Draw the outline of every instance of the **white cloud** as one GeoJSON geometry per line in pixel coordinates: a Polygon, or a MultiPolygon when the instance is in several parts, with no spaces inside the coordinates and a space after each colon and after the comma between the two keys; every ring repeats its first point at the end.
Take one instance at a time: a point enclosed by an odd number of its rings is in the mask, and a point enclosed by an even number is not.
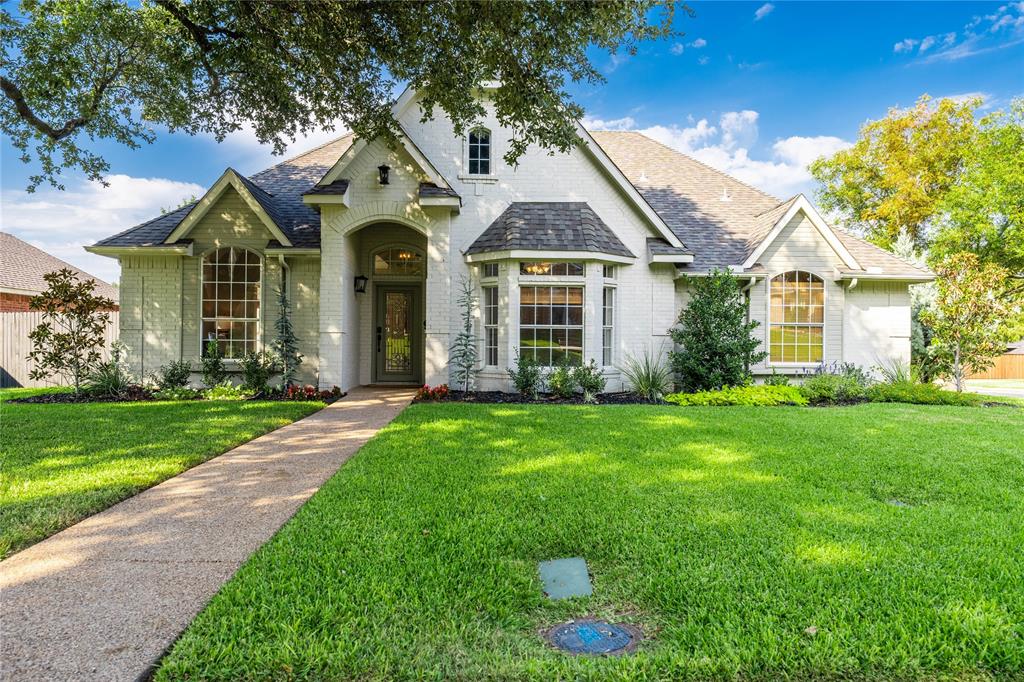
{"type": "Polygon", "coordinates": [[[284,155],[273,155],[273,145],[259,143],[251,123],[244,123],[242,129],[225,137],[221,144],[227,147],[228,155],[237,160],[232,162],[238,170],[244,174],[255,173],[276,164],[289,157],[315,148],[345,134],[348,129],[338,120],[333,130],[322,129],[298,136],[295,141],[288,144],[284,155]]]}
{"type": "Polygon", "coordinates": [[[193,196],[201,196],[207,190],[200,185],[161,178],[140,178],[117,174],[107,176],[108,187],[83,181],[63,192],[55,190],[41,190],[31,194],[21,191],[4,191],[2,197],[4,230],[102,279],[116,283],[119,277],[119,268],[115,260],[87,253],[83,247],[159,215],[161,208],[173,208],[193,196]]]}
{"type": "Polygon", "coordinates": [[[762,5],[755,11],[755,21],[759,21],[769,14],[775,9],[775,5],[769,2],[762,5]]]}
{"type": "Polygon", "coordinates": [[[830,156],[841,150],[849,148],[851,144],[843,139],[833,136],[816,136],[812,137],[793,136],[776,141],[772,148],[776,157],[786,163],[802,167],[806,167],[821,156],[830,156]]]}
{"type": "Polygon", "coordinates": [[[707,44],[707,41],[702,38],[698,38],[690,43],[690,46],[696,49],[704,48],[707,44]]]}
{"type": "Polygon", "coordinates": [[[911,52],[915,46],[919,44],[920,41],[911,38],[907,38],[893,45],[893,49],[894,53],[898,53],[911,52]]]}
{"type": "Polygon", "coordinates": [[[748,147],[756,142],[758,134],[758,112],[750,110],[725,112],[720,119],[720,125],[722,136],[722,145],[726,150],[738,147],[748,147]]]}
{"type": "Polygon", "coordinates": [[[935,97],[934,100],[946,99],[950,99],[959,103],[963,103],[970,100],[980,99],[983,103],[979,108],[983,110],[991,109],[997,101],[991,93],[979,91],[968,92],[949,94],[935,97]]]}
{"type": "Polygon", "coordinates": [[[710,60],[711,59],[707,56],[703,56],[698,59],[698,63],[703,66],[708,64],[710,60]]]}
{"type": "Polygon", "coordinates": [[[602,119],[585,116],[580,122],[587,130],[635,130],[637,126],[635,119],[629,116],[616,119],[602,119]]]}
{"type": "Polygon", "coordinates": [[[675,43],[670,47],[670,52],[675,55],[681,55],[684,51],[684,45],[681,43],[675,43]]]}
{"type": "Polygon", "coordinates": [[[936,36],[927,36],[920,42],[919,52],[922,53],[926,51],[932,47],[936,42],[936,36]]]}
{"type": "Polygon", "coordinates": [[[962,33],[955,31],[934,34],[919,38],[907,38],[895,44],[893,49],[894,53],[911,54],[916,52],[919,62],[930,63],[942,61],[955,61],[973,56],[1006,48],[1024,42],[1024,3],[1018,2],[1000,6],[991,14],[973,17],[970,22],[964,25],[962,33]]]}
{"type": "Polygon", "coordinates": [[[681,127],[674,124],[669,126],[657,125],[642,129],[642,133],[670,147],[683,151],[689,151],[704,146],[705,142],[718,134],[718,129],[708,123],[707,119],[701,119],[691,126],[681,127]]]}

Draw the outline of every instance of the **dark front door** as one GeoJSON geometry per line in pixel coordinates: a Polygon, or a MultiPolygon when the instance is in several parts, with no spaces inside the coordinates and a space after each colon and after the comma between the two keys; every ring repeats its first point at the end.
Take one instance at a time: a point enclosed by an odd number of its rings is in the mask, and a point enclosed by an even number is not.
{"type": "Polygon", "coordinates": [[[420,374],[421,340],[419,313],[419,287],[377,286],[376,291],[376,315],[374,335],[375,351],[375,381],[382,382],[417,383],[420,374]]]}

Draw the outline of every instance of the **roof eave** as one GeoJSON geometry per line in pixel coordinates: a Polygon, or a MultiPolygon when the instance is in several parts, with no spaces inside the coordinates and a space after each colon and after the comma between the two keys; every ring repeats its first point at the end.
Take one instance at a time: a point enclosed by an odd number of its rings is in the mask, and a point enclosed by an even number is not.
{"type": "Polygon", "coordinates": [[[524,249],[503,249],[505,250],[485,251],[464,254],[464,260],[468,263],[478,263],[505,260],[576,260],[593,261],[626,264],[633,264],[637,257],[593,251],[568,251],[524,249]]]}
{"type": "Polygon", "coordinates": [[[156,255],[176,255],[193,256],[193,242],[173,244],[120,246],[108,245],[99,245],[85,246],[84,249],[88,252],[103,256],[116,258],[121,256],[149,254],[156,255]]]}

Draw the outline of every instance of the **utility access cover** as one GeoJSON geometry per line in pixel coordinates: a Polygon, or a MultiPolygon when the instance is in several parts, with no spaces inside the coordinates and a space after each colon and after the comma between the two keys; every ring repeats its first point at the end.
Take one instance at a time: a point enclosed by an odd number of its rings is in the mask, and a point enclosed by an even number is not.
{"type": "Polygon", "coordinates": [[[569,558],[540,562],[539,570],[545,593],[550,599],[561,599],[579,596],[590,596],[593,592],[585,560],[579,557],[569,558]]]}
{"type": "Polygon", "coordinates": [[[593,655],[630,653],[641,639],[640,631],[628,625],[619,625],[597,620],[581,620],[556,626],[547,632],[547,638],[550,644],[556,648],[574,654],[589,654],[593,655]]]}

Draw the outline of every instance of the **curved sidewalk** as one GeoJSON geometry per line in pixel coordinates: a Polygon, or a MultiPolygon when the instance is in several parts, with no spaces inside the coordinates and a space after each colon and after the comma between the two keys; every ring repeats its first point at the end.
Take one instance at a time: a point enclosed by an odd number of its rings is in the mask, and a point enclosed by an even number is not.
{"type": "Polygon", "coordinates": [[[143,677],[206,603],[252,553],[266,542],[349,457],[411,402],[413,390],[361,388],[315,414],[253,440],[124,501],[0,562],[0,680],[135,680],[143,677]]]}

